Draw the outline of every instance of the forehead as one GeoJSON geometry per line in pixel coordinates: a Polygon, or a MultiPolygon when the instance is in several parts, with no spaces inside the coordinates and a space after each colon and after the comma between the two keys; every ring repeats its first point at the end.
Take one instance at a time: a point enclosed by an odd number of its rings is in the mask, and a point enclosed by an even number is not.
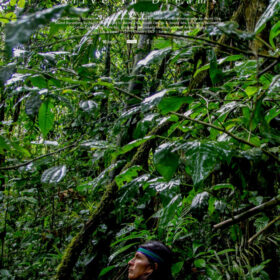
{"type": "Polygon", "coordinates": [[[143,253],[137,251],[135,254],[135,257],[145,259],[149,260],[148,259],[143,253]]]}

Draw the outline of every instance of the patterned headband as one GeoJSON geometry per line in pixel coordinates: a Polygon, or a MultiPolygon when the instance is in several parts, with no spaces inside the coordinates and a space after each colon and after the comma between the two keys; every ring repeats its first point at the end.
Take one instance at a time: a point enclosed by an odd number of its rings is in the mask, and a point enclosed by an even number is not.
{"type": "Polygon", "coordinates": [[[162,258],[155,253],[151,251],[141,247],[136,251],[139,252],[145,255],[150,258],[154,261],[158,263],[162,263],[165,261],[162,258]]]}

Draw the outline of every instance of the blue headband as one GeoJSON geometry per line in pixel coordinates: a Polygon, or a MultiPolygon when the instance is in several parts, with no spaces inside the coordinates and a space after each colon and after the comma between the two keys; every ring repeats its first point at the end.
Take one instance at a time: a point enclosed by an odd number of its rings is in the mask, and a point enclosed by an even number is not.
{"type": "Polygon", "coordinates": [[[158,263],[162,263],[165,261],[162,258],[155,253],[149,250],[145,249],[141,247],[136,251],[139,252],[145,255],[150,258],[154,261],[158,263]]]}

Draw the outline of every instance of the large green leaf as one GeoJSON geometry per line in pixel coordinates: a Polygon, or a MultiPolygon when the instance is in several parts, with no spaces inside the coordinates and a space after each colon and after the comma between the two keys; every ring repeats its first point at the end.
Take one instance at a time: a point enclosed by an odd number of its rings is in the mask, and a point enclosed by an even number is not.
{"type": "Polygon", "coordinates": [[[170,112],[179,110],[183,104],[188,104],[192,102],[193,100],[193,98],[191,97],[177,96],[168,96],[170,97],[165,97],[159,102],[158,107],[160,110],[162,114],[166,114],[170,112]]]}
{"type": "Polygon", "coordinates": [[[43,103],[42,104],[39,110],[39,114],[38,118],[39,122],[39,127],[44,137],[46,137],[48,133],[52,128],[54,123],[54,114],[52,111],[53,107],[54,107],[52,103],[48,101],[47,101],[43,103]]]}
{"type": "Polygon", "coordinates": [[[185,147],[186,151],[187,163],[186,169],[190,171],[193,181],[194,185],[197,185],[205,180],[209,174],[213,171],[218,164],[225,162],[229,163],[232,156],[232,152],[229,147],[226,143],[218,142],[205,142],[193,141],[195,142],[188,143],[185,147]]]}
{"type": "Polygon", "coordinates": [[[16,64],[14,63],[10,63],[3,67],[2,65],[0,68],[0,86],[3,86],[8,79],[10,79],[10,78],[13,74],[14,73],[16,68],[16,64]]]}
{"type": "Polygon", "coordinates": [[[275,15],[280,11],[280,1],[278,0],[272,0],[268,6],[266,10],[263,14],[259,19],[255,27],[255,33],[258,33],[262,31],[265,26],[266,23],[275,15]]]}
{"type": "Polygon", "coordinates": [[[131,5],[130,4],[129,9],[133,9],[137,12],[153,12],[159,10],[161,5],[160,1],[144,0],[139,0],[134,2],[136,3],[131,5]]]}
{"type": "Polygon", "coordinates": [[[269,40],[269,41],[271,45],[275,50],[276,47],[274,42],[274,38],[278,36],[280,33],[280,21],[278,21],[272,28],[270,31],[269,40]]]}
{"type": "Polygon", "coordinates": [[[163,49],[158,50],[154,50],[149,53],[145,58],[141,60],[137,63],[137,67],[146,66],[150,65],[150,64],[158,62],[164,58],[169,52],[170,54],[171,48],[172,47],[168,47],[163,49]]]}
{"type": "Polygon", "coordinates": [[[65,176],[67,171],[67,169],[65,165],[61,166],[58,166],[50,168],[44,171],[41,177],[42,184],[43,183],[57,183],[61,181],[65,176]]]}
{"type": "Polygon", "coordinates": [[[11,48],[15,47],[20,43],[26,43],[29,39],[32,34],[39,28],[49,23],[58,19],[63,15],[80,15],[88,11],[85,9],[73,8],[67,5],[60,5],[41,11],[37,12],[33,14],[26,16],[27,15],[20,17],[16,22],[11,22],[6,25],[6,44],[11,48]]]}
{"type": "Polygon", "coordinates": [[[164,143],[156,149],[154,156],[154,163],[157,170],[166,180],[170,180],[176,171],[179,164],[179,156],[175,153],[171,151],[173,146],[169,143],[164,143]]]}
{"type": "Polygon", "coordinates": [[[32,94],[27,100],[25,104],[25,111],[28,116],[33,116],[38,114],[40,107],[42,103],[42,101],[40,95],[37,93],[33,94],[32,94]]]}
{"type": "Polygon", "coordinates": [[[29,79],[34,87],[38,87],[40,89],[47,88],[48,84],[47,86],[47,81],[45,79],[42,75],[37,75],[39,74],[35,75],[34,75],[29,78],[29,79]]]}
{"type": "Polygon", "coordinates": [[[154,107],[159,104],[159,103],[162,99],[167,93],[168,91],[165,89],[152,95],[146,98],[142,101],[141,106],[142,111],[145,111],[150,110],[154,107]]]}

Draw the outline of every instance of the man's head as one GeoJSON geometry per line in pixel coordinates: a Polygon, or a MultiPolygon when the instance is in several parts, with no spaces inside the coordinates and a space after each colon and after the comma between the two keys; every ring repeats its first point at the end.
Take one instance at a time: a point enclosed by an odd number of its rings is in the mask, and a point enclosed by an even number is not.
{"type": "Polygon", "coordinates": [[[171,250],[162,243],[157,241],[150,241],[146,243],[141,245],[140,246],[135,254],[134,258],[129,261],[128,266],[128,277],[130,280],[157,279],[171,279],[171,272],[172,254],[171,250]]]}

